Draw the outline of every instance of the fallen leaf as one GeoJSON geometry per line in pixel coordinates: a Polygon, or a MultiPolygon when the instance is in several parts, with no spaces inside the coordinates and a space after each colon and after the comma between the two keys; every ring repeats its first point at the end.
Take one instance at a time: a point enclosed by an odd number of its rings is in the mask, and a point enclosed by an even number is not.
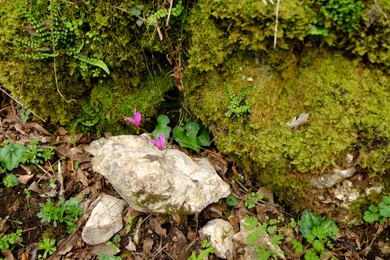
{"type": "Polygon", "coordinates": [[[29,174],[27,175],[22,175],[18,176],[18,182],[22,184],[27,184],[31,179],[31,177],[32,179],[34,175],[33,174],[29,174]]]}
{"type": "Polygon", "coordinates": [[[148,237],[144,240],[143,245],[143,252],[145,257],[148,257],[150,254],[150,252],[153,246],[154,242],[152,238],[148,237]]]}
{"type": "Polygon", "coordinates": [[[160,224],[157,220],[158,219],[156,219],[152,217],[149,218],[149,223],[152,228],[154,231],[156,233],[161,236],[165,236],[167,235],[166,230],[167,229],[162,228],[160,224]]]}

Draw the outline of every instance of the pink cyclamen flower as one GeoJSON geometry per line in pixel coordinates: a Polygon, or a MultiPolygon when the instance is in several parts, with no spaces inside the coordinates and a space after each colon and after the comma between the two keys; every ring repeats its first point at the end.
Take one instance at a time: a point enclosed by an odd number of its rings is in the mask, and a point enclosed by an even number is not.
{"type": "Polygon", "coordinates": [[[132,123],[137,127],[141,126],[140,125],[141,119],[142,118],[141,113],[136,111],[136,109],[134,109],[134,118],[124,118],[125,121],[128,121],[132,123]]]}
{"type": "Polygon", "coordinates": [[[160,150],[162,150],[164,146],[165,141],[165,137],[164,133],[158,133],[156,136],[156,140],[153,140],[152,138],[151,143],[152,143],[160,150]]]}

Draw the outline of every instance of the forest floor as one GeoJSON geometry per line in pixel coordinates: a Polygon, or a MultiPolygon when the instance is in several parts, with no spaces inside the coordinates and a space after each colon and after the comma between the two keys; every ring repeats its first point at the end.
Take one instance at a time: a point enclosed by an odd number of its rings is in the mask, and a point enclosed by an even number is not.
{"type": "MultiPolygon", "coordinates": [[[[38,152],[47,149],[54,151],[48,161],[37,159],[35,163],[23,163],[11,172],[18,178],[18,186],[7,187],[3,181],[9,172],[2,173],[0,180],[0,258],[11,259],[151,259],[188,259],[193,252],[197,256],[203,251],[210,247],[205,239],[199,237],[198,231],[211,219],[222,219],[230,222],[236,232],[239,228],[239,215],[243,212],[260,223],[268,222],[267,227],[276,227],[277,231],[267,230],[267,235],[271,238],[281,234],[278,244],[283,251],[286,259],[327,259],[331,257],[338,259],[390,259],[390,228],[389,221],[383,224],[366,224],[347,229],[340,228],[336,237],[322,240],[326,245],[324,249],[313,250],[313,246],[303,238],[298,226],[292,225],[294,221],[299,222],[300,216],[289,212],[287,208],[277,204],[277,200],[271,192],[263,189],[263,196],[250,205],[248,195],[257,190],[248,179],[237,177],[243,174],[224,156],[215,149],[206,150],[197,156],[208,157],[224,180],[231,184],[231,189],[237,201],[222,200],[209,206],[198,214],[189,216],[141,213],[127,207],[123,215],[124,228],[106,244],[98,246],[91,246],[84,243],[81,237],[81,231],[91,212],[90,202],[104,193],[120,198],[108,181],[92,170],[91,162],[92,156],[83,149],[97,137],[76,134],[76,147],[68,129],[46,125],[43,121],[31,115],[25,119],[19,105],[6,95],[0,94],[1,105],[0,116],[0,142],[19,143],[29,146],[32,141],[38,141],[38,152]],[[73,197],[79,198],[85,208],[74,224],[74,231],[67,233],[67,224],[58,222],[55,227],[53,222],[43,222],[38,213],[42,211],[42,207],[49,200],[57,203],[62,199],[67,200],[73,197]],[[293,244],[292,239],[303,245],[300,252],[293,244]],[[9,234],[15,234],[16,238],[11,238],[9,234]],[[111,255],[115,249],[116,258],[111,255]],[[22,231],[17,235],[18,230],[22,231]]],[[[244,250],[238,246],[231,259],[239,259],[244,250]]],[[[212,252],[203,259],[218,259],[212,252]]],[[[266,252],[270,248],[258,246],[266,252]]],[[[183,152],[191,153],[182,148],[183,152]]],[[[104,133],[106,137],[111,133],[104,133]]]]}

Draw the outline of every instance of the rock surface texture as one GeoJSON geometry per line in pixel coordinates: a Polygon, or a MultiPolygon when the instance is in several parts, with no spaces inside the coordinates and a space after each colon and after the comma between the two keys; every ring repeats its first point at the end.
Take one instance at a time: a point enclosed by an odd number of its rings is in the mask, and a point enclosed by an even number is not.
{"type": "Polygon", "coordinates": [[[93,142],[86,150],[95,156],[92,161],[93,169],[106,177],[116,190],[129,204],[133,209],[144,212],[168,213],[193,214],[199,212],[207,206],[230,194],[230,187],[219,176],[211,164],[207,159],[192,159],[181,151],[168,148],[160,151],[150,143],[150,138],[146,133],[140,136],[130,135],[115,136],[105,139],[100,139],[93,142]]]}
{"type": "Polygon", "coordinates": [[[123,228],[122,217],[122,213],[126,205],[125,201],[106,194],[102,194],[94,203],[96,203],[95,207],[92,211],[91,215],[82,231],[82,238],[84,242],[90,245],[94,245],[101,244],[106,242],[116,233],[123,228]]]}

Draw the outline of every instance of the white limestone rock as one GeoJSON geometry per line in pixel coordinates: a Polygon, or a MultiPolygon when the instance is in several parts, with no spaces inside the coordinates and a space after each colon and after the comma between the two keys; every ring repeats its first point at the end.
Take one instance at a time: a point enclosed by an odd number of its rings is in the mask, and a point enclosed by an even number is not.
{"type": "Polygon", "coordinates": [[[214,252],[217,257],[224,259],[230,259],[233,255],[234,250],[233,237],[234,233],[233,226],[228,222],[224,220],[220,219],[215,219],[210,221],[203,227],[199,231],[200,238],[205,240],[206,236],[210,238],[210,245],[214,247],[214,252]]]}
{"type": "Polygon", "coordinates": [[[82,234],[82,238],[84,242],[90,245],[96,245],[101,244],[106,242],[115,234],[122,229],[123,225],[122,220],[122,215],[123,211],[126,206],[126,202],[125,201],[106,194],[102,194],[94,203],[96,203],[96,207],[92,210],[91,215],[83,229],[82,234]]]}
{"type": "Polygon", "coordinates": [[[100,139],[93,142],[86,150],[95,156],[92,161],[93,170],[106,177],[116,190],[129,204],[133,209],[143,212],[168,213],[191,214],[198,213],[207,206],[230,194],[230,187],[219,176],[210,162],[206,159],[193,159],[177,149],[168,148],[161,151],[151,144],[149,135],[145,134],[140,136],[130,135],[115,136],[105,139],[100,139]]]}

